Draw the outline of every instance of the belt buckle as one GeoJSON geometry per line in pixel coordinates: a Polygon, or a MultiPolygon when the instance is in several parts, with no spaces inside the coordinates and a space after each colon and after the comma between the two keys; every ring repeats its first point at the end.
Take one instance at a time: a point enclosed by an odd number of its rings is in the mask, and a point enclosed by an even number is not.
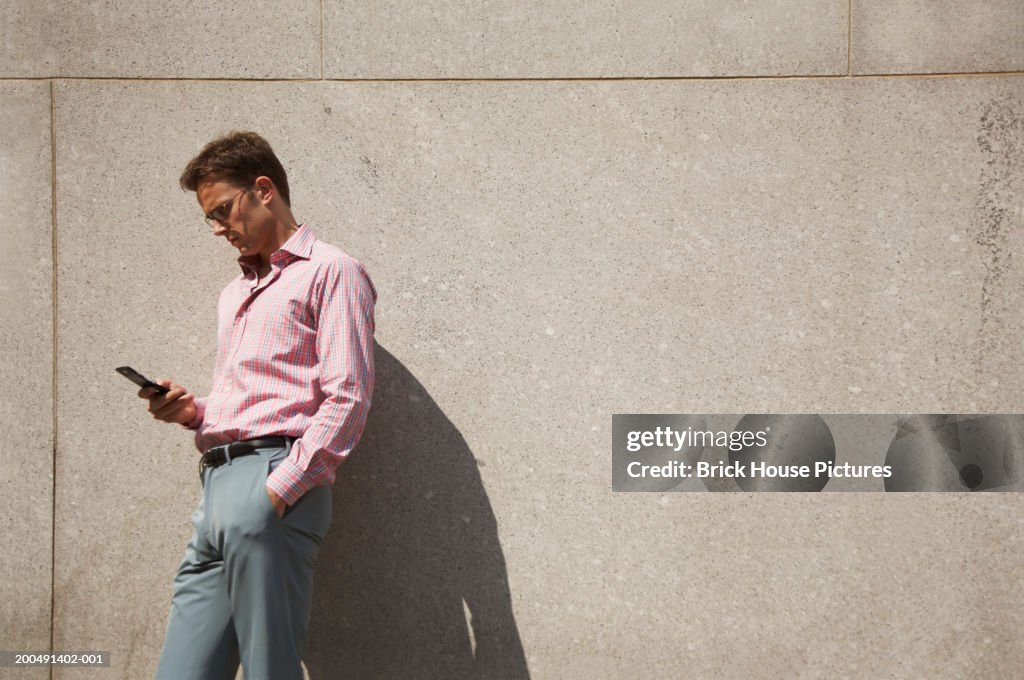
{"type": "Polygon", "coordinates": [[[200,467],[201,472],[207,468],[217,467],[207,458],[213,456],[209,455],[220,449],[223,449],[226,458],[225,462],[230,462],[230,455],[229,450],[230,444],[214,446],[209,449],[201,456],[200,467]]]}
{"type": "Polygon", "coordinates": [[[207,455],[218,449],[223,449],[225,456],[225,463],[230,463],[231,459],[230,452],[230,447],[233,443],[229,444],[212,447],[205,452],[200,458],[199,467],[199,476],[201,480],[206,469],[217,467],[207,459],[207,455]]]}
{"type": "Polygon", "coordinates": [[[207,459],[207,455],[212,449],[205,451],[200,457],[198,474],[201,481],[203,480],[203,476],[206,469],[212,467],[212,466],[207,459]]]}

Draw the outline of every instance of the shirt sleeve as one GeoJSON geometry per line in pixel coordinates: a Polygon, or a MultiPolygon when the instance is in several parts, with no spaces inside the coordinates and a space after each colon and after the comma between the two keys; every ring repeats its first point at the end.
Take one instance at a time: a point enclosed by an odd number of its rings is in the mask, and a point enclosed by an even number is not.
{"type": "Polygon", "coordinates": [[[312,301],[319,312],[315,342],[321,389],[326,395],[303,436],[294,443],[289,456],[278,465],[268,478],[266,485],[290,506],[311,488],[334,483],[336,467],[349,455],[360,439],[370,407],[374,383],[374,307],[377,295],[369,275],[358,261],[347,257],[325,268],[321,299],[312,301]]]}

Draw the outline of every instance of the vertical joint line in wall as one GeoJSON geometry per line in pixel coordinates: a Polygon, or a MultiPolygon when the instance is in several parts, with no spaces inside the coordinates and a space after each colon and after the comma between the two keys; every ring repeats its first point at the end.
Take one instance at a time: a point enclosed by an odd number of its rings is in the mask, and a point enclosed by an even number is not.
{"type": "MultiPolygon", "coordinates": [[[[52,353],[51,430],[52,434],[51,451],[51,574],[50,629],[49,650],[54,651],[55,619],[56,516],[56,479],[57,435],[57,262],[57,219],[56,157],[55,80],[50,78],[51,186],[51,273],[52,353]]],[[[49,665],[49,679],[53,679],[53,665],[49,665]]]]}
{"type": "Polygon", "coordinates": [[[320,79],[323,80],[325,71],[324,66],[325,35],[324,14],[324,0],[321,0],[320,5],[320,26],[321,30],[320,51],[320,79]]]}
{"type": "Polygon", "coordinates": [[[848,77],[852,77],[852,10],[853,0],[849,0],[848,5],[848,74],[847,72],[848,77]]]}

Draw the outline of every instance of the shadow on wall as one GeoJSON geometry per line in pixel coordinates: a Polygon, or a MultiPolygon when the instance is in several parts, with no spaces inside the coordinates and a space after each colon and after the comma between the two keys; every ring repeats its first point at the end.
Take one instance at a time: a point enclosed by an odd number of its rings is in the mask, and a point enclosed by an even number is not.
{"type": "Polygon", "coordinates": [[[530,678],[513,613],[504,557],[497,536],[496,522],[480,478],[475,459],[460,433],[419,383],[394,356],[376,344],[376,383],[372,408],[359,446],[339,468],[333,491],[333,522],[319,554],[305,662],[311,680],[345,678],[499,678],[514,680],[530,678]]]}

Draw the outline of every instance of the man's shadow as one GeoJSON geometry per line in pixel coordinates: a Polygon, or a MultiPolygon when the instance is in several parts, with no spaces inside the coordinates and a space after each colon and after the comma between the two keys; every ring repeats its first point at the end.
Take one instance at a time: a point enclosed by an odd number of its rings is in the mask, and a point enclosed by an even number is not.
{"type": "Polygon", "coordinates": [[[442,678],[449,680],[476,678],[529,679],[529,673],[513,613],[504,557],[497,535],[496,521],[483,486],[476,461],[465,440],[421,385],[392,354],[375,345],[376,383],[372,407],[361,441],[349,458],[340,465],[333,491],[333,521],[318,558],[305,662],[311,680],[398,678],[442,678]]]}

